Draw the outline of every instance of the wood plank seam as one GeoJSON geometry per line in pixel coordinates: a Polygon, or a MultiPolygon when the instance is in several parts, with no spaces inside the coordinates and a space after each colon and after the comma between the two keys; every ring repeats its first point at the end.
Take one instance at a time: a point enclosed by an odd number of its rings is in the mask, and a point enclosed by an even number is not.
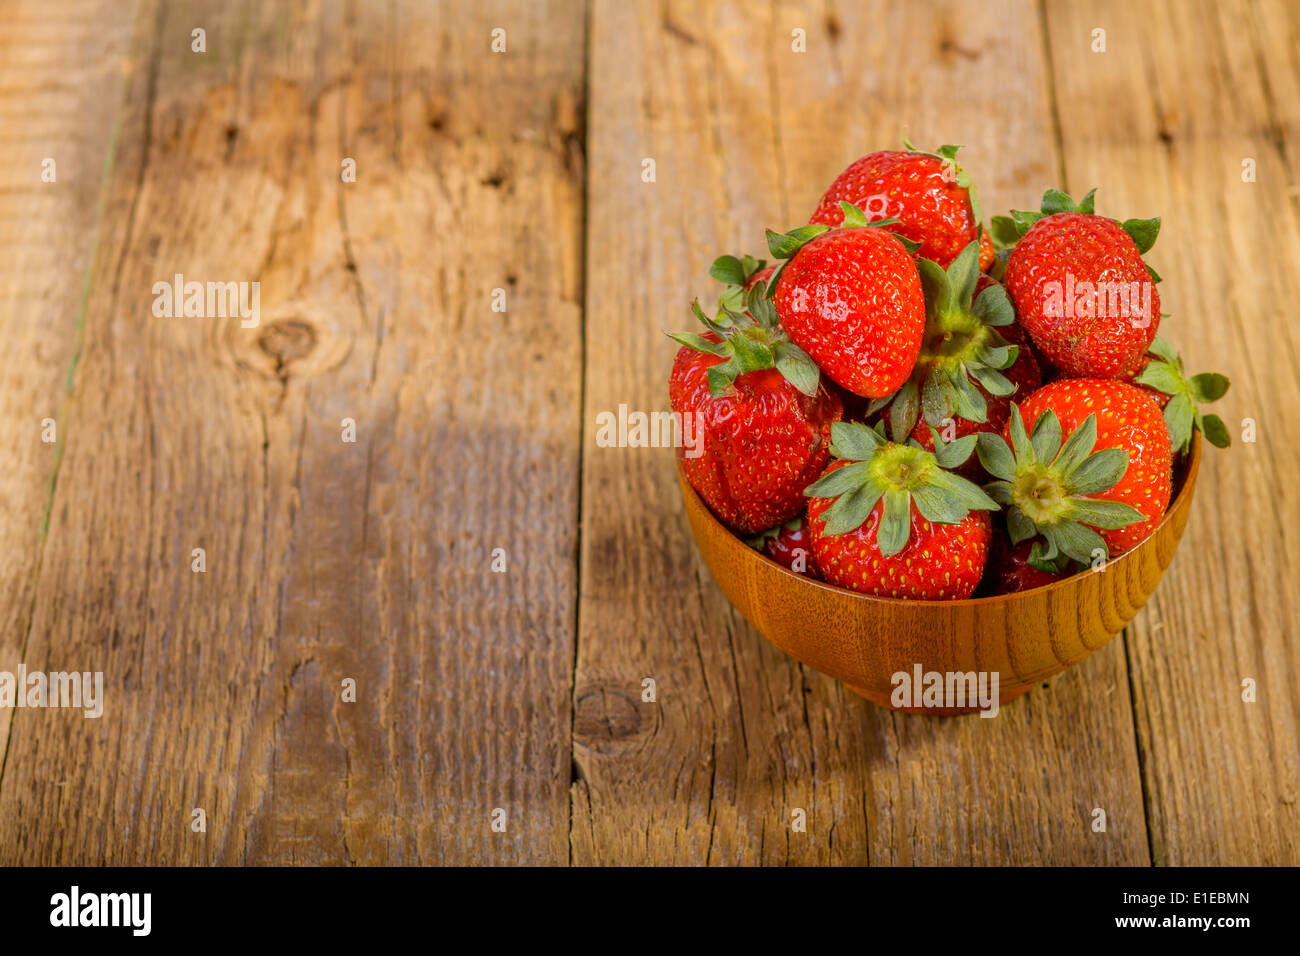
{"type": "MultiPolygon", "coordinates": [[[[116,161],[123,118],[120,110],[101,165],[101,175],[89,255],[83,274],[81,299],[75,321],[74,344],[65,379],[57,422],[57,435],[47,497],[41,519],[37,542],[37,558],[33,569],[30,599],[26,608],[24,634],[18,657],[20,666],[26,661],[50,522],[58,492],[60,472],[70,424],[71,395],[85,342],[85,322],[98,252],[98,238],[106,207],[107,193],[116,161]]],[[[7,729],[5,745],[0,758],[0,793],[3,789],[11,747],[14,724],[12,719],[7,729]]],[[[155,63],[162,30],[162,12],[160,8],[153,35],[154,52],[149,63],[155,63]]],[[[126,97],[128,78],[124,75],[119,85],[117,96],[119,107],[126,97]]],[[[151,104],[156,85],[156,69],[151,67],[149,88],[151,104]]],[[[126,246],[114,272],[115,282],[120,281],[126,246]]],[[[143,183],[143,167],[136,188],[137,199],[143,183]]],[[[147,157],[149,132],[147,125],[144,137],[147,157]]],[[[133,200],[130,223],[134,222],[135,204],[133,200]]]]}

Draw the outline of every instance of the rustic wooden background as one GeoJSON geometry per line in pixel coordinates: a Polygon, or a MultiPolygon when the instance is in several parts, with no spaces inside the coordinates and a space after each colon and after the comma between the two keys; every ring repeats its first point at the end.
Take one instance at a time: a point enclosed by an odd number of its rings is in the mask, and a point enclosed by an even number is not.
{"type": "Polygon", "coordinates": [[[1292,0],[937,3],[437,2],[3,0],[0,5],[0,431],[0,670],[103,670],[108,703],[99,721],[66,711],[0,710],[0,863],[1244,864],[1300,862],[1300,536],[1300,322],[1300,4],[1292,0]],[[1034,207],[1044,187],[1098,188],[1101,213],[1165,217],[1152,261],[1164,276],[1165,329],[1197,371],[1215,367],[1234,381],[1220,408],[1236,439],[1229,453],[1209,453],[1182,551],[1154,598],[1121,639],[992,720],[906,718],[873,707],[767,645],[728,605],[696,554],[682,512],[669,451],[596,447],[594,418],[601,410],[665,408],[671,342],[718,251],[760,251],[763,228],[803,222],[823,188],[849,160],[908,135],[919,143],[965,142],[987,213],[1034,207]],[[261,281],[262,323],[151,317],[152,284],[179,272],[198,280],[261,281]],[[40,441],[43,418],[57,420],[57,444],[40,441]],[[492,549],[505,548],[508,572],[490,572],[492,549]],[[357,182],[339,181],[343,158],[356,159],[357,182]],[[657,681],[657,703],[641,702],[642,678],[657,681]],[[341,442],[341,419],[356,420],[357,443],[341,442]],[[808,832],[791,832],[792,809],[807,811],[808,832]],[[357,702],[339,700],[345,677],[357,680],[357,702]],[[506,289],[508,312],[491,311],[493,289],[506,289]],[[206,549],[207,572],[191,571],[193,548],[206,549]],[[1257,681],[1258,701],[1242,702],[1242,679],[1257,681]],[[56,183],[39,178],[45,157],[57,161],[56,183]]]}

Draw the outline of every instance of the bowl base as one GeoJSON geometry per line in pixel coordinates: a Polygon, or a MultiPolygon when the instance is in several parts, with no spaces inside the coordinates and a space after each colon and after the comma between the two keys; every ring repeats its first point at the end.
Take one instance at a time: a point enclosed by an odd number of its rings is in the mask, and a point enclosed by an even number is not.
{"type": "MultiPolygon", "coordinates": [[[[896,707],[891,704],[889,696],[845,683],[844,686],[854,693],[876,705],[892,710],[906,713],[942,717],[958,716],[981,712],[979,707],[952,708],[932,707],[896,707]]],[[[999,695],[999,708],[1019,698],[1032,689],[1032,685],[999,695]]]]}

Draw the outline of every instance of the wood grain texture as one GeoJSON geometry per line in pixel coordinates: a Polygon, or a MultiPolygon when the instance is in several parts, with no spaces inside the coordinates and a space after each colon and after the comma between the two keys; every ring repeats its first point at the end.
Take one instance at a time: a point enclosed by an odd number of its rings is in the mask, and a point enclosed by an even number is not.
{"type": "MultiPolygon", "coordinates": [[[[25,654],[35,584],[64,428],[66,384],[79,350],[84,294],[100,216],[99,199],[106,163],[111,163],[131,24],[131,5],[95,0],[0,4],[0,152],[0,340],[5,343],[5,361],[0,367],[0,445],[6,449],[5,468],[0,473],[0,651],[0,668],[14,672],[25,654]],[[54,419],[54,442],[45,442],[43,420],[54,419]],[[53,160],[53,182],[43,181],[46,160],[53,160]]],[[[0,769],[4,763],[13,711],[0,708],[0,769]]]]}
{"type": "Polygon", "coordinates": [[[80,863],[354,863],[559,862],[567,859],[569,685],[572,657],[580,335],[581,181],[582,16],[572,6],[216,4],[150,7],[141,16],[138,49],[87,314],[85,350],[72,388],[72,420],[35,607],[27,665],[103,670],[108,701],[101,721],[57,711],[19,711],[0,798],[0,861],[80,863]],[[261,324],[252,330],[229,318],[153,318],[151,285],[178,272],[196,280],[261,281],[261,324]],[[508,29],[508,53],[492,59],[490,31],[508,29]],[[190,52],[193,27],[207,29],[207,53],[190,52]],[[191,807],[207,811],[207,833],[191,832],[191,807]],[[206,548],[207,572],[191,572],[192,548],[206,548]],[[357,680],[357,703],[341,702],[341,680],[357,680]],[[356,159],[357,182],[340,182],[343,158],[356,159]],[[521,372],[531,386],[523,393],[498,386],[521,372]],[[507,312],[492,312],[493,289],[507,289],[507,312]],[[507,573],[489,570],[496,547],[506,550],[507,573]],[[490,814],[505,809],[507,831],[492,832],[490,814]],[[343,442],[343,418],[356,421],[356,443],[343,442]]]}
{"type": "Polygon", "coordinates": [[[1300,863],[1300,664],[1295,645],[1300,596],[1295,584],[1300,566],[1300,497],[1286,489],[1300,466],[1300,380],[1296,375],[1300,336],[1285,305],[1300,296],[1294,263],[1300,258],[1300,184],[1296,178],[1300,107],[1296,52],[1300,10],[1286,2],[1128,4],[1114,1],[1085,11],[1070,3],[1049,3],[1049,22],[1062,124],[1068,186],[1079,193],[1098,185],[1098,211],[1121,218],[1163,213],[1162,233],[1149,258],[1163,276],[1161,333],[1182,349],[1189,371],[1218,370],[1230,376],[1233,388],[1219,406],[1234,440],[1231,450],[1205,456],[1200,504],[1189,523],[1182,554],[1127,640],[1155,864],[1292,864],[1300,863]],[[1091,30],[1106,28],[1107,52],[1090,51],[1091,30]],[[1242,702],[1242,680],[1258,683],[1258,702],[1242,702]],[[1257,423],[1257,442],[1241,441],[1246,417],[1257,423]],[[1256,181],[1243,182],[1243,159],[1255,160],[1256,181]]]}
{"type": "Polygon", "coordinates": [[[11,455],[0,485],[0,668],[103,670],[108,701],[99,721],[56,709],[0,712],[0,863],[1185,864],[1300,862],[1298,592],[1300,497],[1288,490],[1300,463],[1300,340],[1284,304],[1300,300],[1300,14],[1289,0],[814,2],[640,0],[221,2],[0,2],[0,331],[9,347],[0,377],[0,433],[11,455]],[[1122,637],[988,720],[920,718],[883,711],[768,644],[725,599],[694,544],[668,450],[598,446],[597,413],[664,409],[673,346],[661,332],[689,325],[688,301],[717,294],[706,269],[719,252],[761,252],[763,228],[797,225],[843,166],[906,135],[921,145],[962,142],[987,215],[1036,205],[1044,187],[1099,188],[1101,213],[1165,216],[1151,262],[1164,274],[1165,329],[1195,370],[1219,368],[1234,380],[1222,407],[1235,447],[1206,451],[1185,539],[1159,588],[1122,637]],[[260,281],[259,327],[228,318],[154,318],[152,285],[179,272],[196,281],[260,281]],[[43,417],[58,418],[60,447],[39,442],[43,417]],[[58,159],[58,185],[39,182],[43,157],[58,159]],[[191,831],[192,808],[207,811],[207,833],[191,831]],[[1258,702],[1241,701],[1242,679],[1257,681],[1258,702]],[[1093,29],[1107,30],[1107,53],[1092,53],[1093,29]],[[194,28],[206,29],[207,53],[190,50],[194,28]],[[356,160],[356,183],[339,180],[344,158],[356,160]],[[342,679],[357,681],[356,703],[341,701],[342,679]]]}
{"type": "Polygon", "coordinates": [[[1014,2],[981,11],[962,4],[821,4],[760,9],[738,4],[639,6],[595,3],[592,16],[588,307],[590,316],[586,391],[581,602],[575,704],[574,860],[579,862],[828,863],[1147,862],[1147,842],[1124,656],[1117,642],[992,719],[922,720],[882,712],[774,650],[727,603],[699,561],[677,501],[671,456],[644,449],[593,448],[594,420],[600,410],[665,408],[666,377],[674,349],[660,330],[685,326],[689,297],[708,293],[707,265],[720,251],[761,251],[763,227],[802,222],[827,184],[851,159],[909,136],[922,142],[967,142],[986,208],[1026,207],[1056,175],[1058,164],[1038,7],[1014,2]],[[644,676],[657,680],[658,703],[643,704],[638,690],[644,676]],[[808,833],[790,831],[795,806],[808,812],[808,833]],[[644,157],[657,159],[657,182],[640,182],[644,157]],[[1096,806],[1108,812],[1106,834],[1089,829],[1096,806]],[[792,53],[793,29],[805,29],[809,53],[792,53]],[[996,66],[1016,62],[1018,82],[1006,83],[996,66]],[[610,363],[598,341],[618,343],[620,361],[610,363]],[[956,89],[969,108],[952,109],[956,89]]]}

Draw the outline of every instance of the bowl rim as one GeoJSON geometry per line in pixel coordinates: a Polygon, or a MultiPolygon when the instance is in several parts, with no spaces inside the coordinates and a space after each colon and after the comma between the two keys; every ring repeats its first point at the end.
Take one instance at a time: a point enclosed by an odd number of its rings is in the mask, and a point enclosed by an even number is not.
{"type": "MultiPolygon", "coordinates": [[[[724,534],[729,543],[723,546],[732,550],[739,549],[768,564],[782,574],[804,586],[865,603],[895,606],[923,606],[943,608],[1005,604],[1036,597],[1079,584],[1075,579],[1084,572],[1079,572],[1052,583],[1023,591],[960,599],[914,599],[872,595],[837,586],[790,570],[747,544],[717,518],[686,477],[680,454],[674,459],[683,494],[693,496],[699,508],[724,534]]],[[[1113,564],[1138,554],[1151,545],[1157,535],[1178,508],[1193,495],[1202,454],[1202,441],[1200,431],[1194,429],[1181,486],[1176,496],[1170,502],[1161,519],[1144,541],[1107,563],[1113,564]]]]}

